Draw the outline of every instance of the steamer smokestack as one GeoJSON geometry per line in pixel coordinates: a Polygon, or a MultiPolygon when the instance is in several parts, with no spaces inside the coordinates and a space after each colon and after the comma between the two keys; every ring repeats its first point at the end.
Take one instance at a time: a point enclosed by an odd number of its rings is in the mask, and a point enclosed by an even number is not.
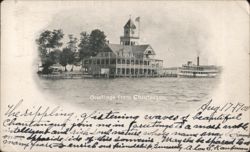
{"type": "Polygon", "coordinates": [[[199,56],[197,56],[197,66],[199,66],[199,56]]]}

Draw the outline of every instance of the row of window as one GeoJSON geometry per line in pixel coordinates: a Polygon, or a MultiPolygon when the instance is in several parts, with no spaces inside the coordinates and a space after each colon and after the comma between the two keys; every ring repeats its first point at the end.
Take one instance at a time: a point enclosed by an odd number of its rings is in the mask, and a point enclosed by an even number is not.
{"type": "MultiPolygon", "coordinates": [[[[126,56],[127,57],[139,57],[137,58],[142,57],[143,57],[143,54],[134,54],[130,52],[129,52],[125,54],[122,52],[118,52],[117,55],[122,57],[126,56]]],[[[113,55],[109,52],[101,52],[100,55],[102,57],[108,57],[113,55]]]]}
{"type": "MultiPolygon", "coordinates": [[[[117,59],[117,64],[130,64],[135,65],[133,64],[140,65],[149,65],[150,63],[149,61],[137,60],[121,59],[117,59]]],[[[93,64],[116,64],[116,59],[98,59],[96,60],[86,60],[85,59],[84,64],[92,64],[93,61],[93,64]]],[[[157,66],[159,66],[159,63],[156,63],[157,66]]]]}
{"type": "MultiPolygon", "coordinates": [[[[122,75],[129,74],[152,74],[152,73],[156,74],[158,73],[154,70],[149,70],[143,69],[145,70],[141,69],[129,69],[121,68],[117,68],[117,74],[124,74],[122,75]]],[[[114,74],[116,73],[115,69],[116,70],[115,68],[111,68],[110,70],[110,74],[114,74]]],[[[86,71],[91,70],[89,71],[93,70],[96,71],[94,70],[99,70],[98,68],[94,67],[93,68],[93,69],[90,68],[86,71]]]]}
{"type": "Polygon", "coordinates": [[[149,73],[147,74],[155,73],[157,72],[153,70],[149,70],[143,69],[145,70],[141,69],[134,69],[136,70],[132,69],[118,68],[117,70],[117,74],[125,74],[126,71],[126,74],[145,74],[149,73]]]}
{"type": "Polygon", "coordinates": [[[135,57],[139,58],[143,57],[143,54],[139,53],[135,53],[129,52],[124,54],[121,50],[121,52],[119,52],[118,51],[117,56],[124,57],[135,57]]]}
{"type": "Polygon", "coordinates": [[[106,57],[110,56],[110,54],[109,56],[110,52],[102,52],[100,53],[101,57],[106,57]]]}
{"type": "Polygon", "coordinates": [[[125,41],[124,40],[123,45],[135,45],[135,42],[133,41],[125,41]]]}
{"type": "Polygon", "coordinates": [[[216,69],[216,68],[212,66],[202,67],[197,66],[197,67],[188,66],[184,66],[183,70],[184,69],[189,70],[211,70],[216,69]]]}
{"type": "Polygon", "coordinates": [[[200,72],[186,71],[181,71],[181,73],[185,73],[198,74],[208,74],[217,73],[215,72],[200,72]]]}

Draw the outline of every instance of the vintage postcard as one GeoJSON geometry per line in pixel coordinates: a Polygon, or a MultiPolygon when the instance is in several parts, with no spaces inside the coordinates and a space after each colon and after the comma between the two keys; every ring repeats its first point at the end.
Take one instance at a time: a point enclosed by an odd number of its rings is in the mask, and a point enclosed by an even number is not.
{"type": "Polygon", "coordinates": [[[91,151],[100,152],[106,151],[161,152],[195,152],[207,151],[224,152],[246,152],[250,151],[249,114],[249,7],[247,1],[129,1],[44,1],[8,0],[1,2],[1,124],[0,151],[7,152],[20,152],[24,151],[45,152],[91,151]]]}

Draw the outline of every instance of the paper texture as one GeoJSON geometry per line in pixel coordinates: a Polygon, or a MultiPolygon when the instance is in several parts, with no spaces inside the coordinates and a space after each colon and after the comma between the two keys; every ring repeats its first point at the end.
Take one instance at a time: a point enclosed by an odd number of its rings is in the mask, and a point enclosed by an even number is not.
{"type": "Polygon", "coordinates": [[[249,129],[249,4],[245,1],[117,1],[2,1],[1,6],[1,151],[7,152],[14,151],[119,151],[239,151],[245,152],[249,150],[250,139],[249,129]],[[60,29],[64,36],[59,40],[62,45],[47,45],[56,43],[50,39],[56,33],[60,29]],[[98,49],[102,34],[106,35],[103,49],[98,49]],[[86,32],[88,36],[88,42],[84,43],[82,32],[86,32]],[[47,73],[45,63],[49,64],[49,58],[53,63],[48,66],[47,73]],[[44,56],[40,55],[42,49],[47,51],[44,56]],[[57,50],[58,56],[49,56],[57,50]],[[39,40],[43,33],[45,38],[39,40]],[[92,54],[86,55],[87,50],[92,54]],[[82,47],[81,43],[89,47],[82,47]]]}

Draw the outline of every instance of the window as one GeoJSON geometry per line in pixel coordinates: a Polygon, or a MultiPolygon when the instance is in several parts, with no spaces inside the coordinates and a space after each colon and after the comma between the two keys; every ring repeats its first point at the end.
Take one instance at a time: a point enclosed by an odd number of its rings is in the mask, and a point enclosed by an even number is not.
{"type": "Polygon", "coordinates": [[[114,74],[115,73],[115,69],[113,68],[111,68],[110,71],[111,74],[114,74]]]}
{"type": "Polygon", "coordinates": [[[116,60],[115,59],[111,59],[110,63],[111,61],[111,64],[115,64],[116,62],[116,60]]]}
{"type": "Polygon", "coordinates": [[[121,59],[118,59],[118,64],[121,64],[121,59]]]}
{"type": "Polygon", "coordinates": [[[129,69],[126,69],[126,73],[129,74],[130,73],[129,69]]]}
{"type": "Polygon", "coordinates": [[[129,45],[130,42],[129,41],[125,41],[125,45],[129,45]]]}

